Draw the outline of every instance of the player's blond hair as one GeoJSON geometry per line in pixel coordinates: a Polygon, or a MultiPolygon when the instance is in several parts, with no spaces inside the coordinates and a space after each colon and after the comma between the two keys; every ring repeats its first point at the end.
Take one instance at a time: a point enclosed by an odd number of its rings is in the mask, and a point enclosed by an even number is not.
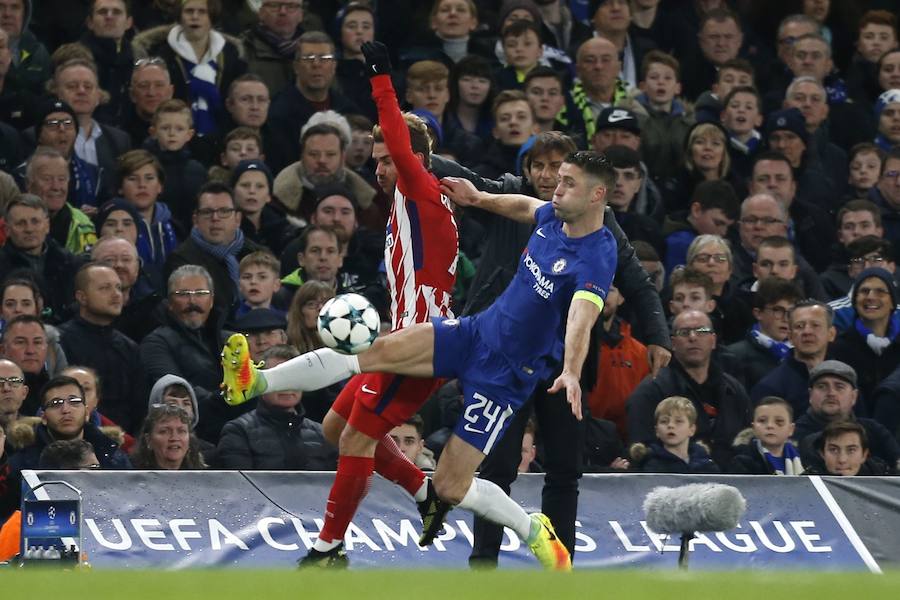
{"type": "MultiPolygon", "coordinates": [[[[411,146],[414,153],[421,153],[424,157],[424,164],[427,170],[431,168],[431,140],[426,123],[419,116],[409,113],[404,113],[403,117],[407,125],[411,142],[411,146]]],[[[382,128],[376,124],[372,131],[373,141],[377,143],[384,143],[384,137],[382,128]]]]}

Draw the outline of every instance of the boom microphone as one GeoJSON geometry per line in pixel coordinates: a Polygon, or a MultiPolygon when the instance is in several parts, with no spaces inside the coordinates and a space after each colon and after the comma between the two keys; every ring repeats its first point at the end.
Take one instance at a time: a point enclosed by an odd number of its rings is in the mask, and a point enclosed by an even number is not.
{"type": "Polygon", "coordinates": [[[679,565],[686,569],[688,544],[696,532],[716,532],[729,530],[737,526],[746,509],[746,502],[738,489],[729,485],[699,483],[672,488],[666,487],[657,487],[646,496],[643,506],[649,528],[656,533],[682,536],[679,565]]]}

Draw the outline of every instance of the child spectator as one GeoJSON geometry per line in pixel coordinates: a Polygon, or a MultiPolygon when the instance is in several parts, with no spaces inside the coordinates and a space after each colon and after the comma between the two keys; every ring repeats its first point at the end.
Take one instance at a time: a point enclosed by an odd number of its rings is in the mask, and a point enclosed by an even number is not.
{"type": "Polygon", "coordinates": [[[651,244],[658,253],[662,254],[665,246],[659,224],[650,217],[635,211],[634,203],[642,184],[642,172],[640,154],[633,149],[623,146],[611,146],[606,151],[606,156],[616,171],[616,184],[612,194],[608,195],[608,204],[612,209],[617,222],[630,240],[641,240],[651,244]]]}
{"type": "Polygon", "coordinates": [[[848,196],[845,201],[860,199],[866,200],[869,196],[869,191],[877,185],[880,175],[882,166],[886,156],[885,151],[873,143],[860,143],[851,148],[849,158],[849,176],[848,181],[849,185],[848,196]]]}
{"type": "Polygon", "coordinates": [[[654,179],[663,180],[673,176],[684,157],[684,140],[694,121],[692,108],[677,98],[681,94],[680,67],[678,60],[666,53],[656,50],[652,50],[646,54],[642,62],[639,86],[641,92],[636,98],[638,106],[630,107],[640,114],[641,128],[641,151],[642,157],[654,179]]]}
{"type": "Polygon", "coordinates": [[[170,100],[161,104],[154,115],[149,138],[145,145],[162,163],[167,183],[160,198],[172,210],[173,216],[185,230],[189,229],[196,203],[197,194],[207,179],[206,170],[201,163],[193,159],[187,145],[194,135],[192,111],[190,107],[181,100],[170,100]]]}
{"type": "Polygon", "coordinates": [[[351,128],[351,139],[345,154],[344,163],[347,168],[359,175],[374,187],[376,187],[376,181],[374,173],[375,167],[372,158],[372,149],[374,144],[372,135],[373,123],[368,117],[360,114],[350,114],[345,116],[351,128]]]}
{"type": "MultiPolygon", "coordinates": [[[[160,161],[152,154],[145,150],[133,150],[121,155],[118,164],[118,181],[119,191],[126,203],[135,209],[140,215],[137,225],[137,241],[136,245],[143,269],[147,274],[155,290],[165,289],[163,274],[166,258],[177,248],[180,229],[176,225],[168,205],[160,200],[166,180],[166,174],[160,161]]],[[[111,215],[118,201],[114,200],[103,207],[99,214],[111,215]]],[[[119,206],[123,210],[127,211],[127,207],[119,206]]]]}
{"type": "Polygon", "coordinates": [[[449,101],[449,69],[444,65],[436,61],[424,60],[412,64],[407,71],[406,77],[407,81],[406,100],[412,110],[423,109],[428,110],[436,119],[439,123],[443,123],[444,113],[449,101]]]}
{"type": "Polygon", "coordinates": [[[761,280],[752,298],[753,307],[752,313],[755,320],[744,339],[728,346],[727,349],[743,367],[743,383],[745,388],[749,390],[761,379],[778,365],[790,354],[792,346],[789,340],[790,334],[788,315],[797,301],[802,299],[799,289],[792,282],[776,277],[761,280]]]}
{"type": "Polygon", "coordinates": [[[425,447],[423,438],[424,424],[422,417],[416,414],[404,423],[393,428],[389,433],[403,454],[421,470],[434,471],[436,464],[433,453],[425,447]]]}
{"type": "Polygon", "coordinates": [[[732,170],[739,176],[745,179],[749,178],[752,172],[753,158],[760,149],[762,144],[762,136],[758,129],[762,125],[763,119],[762,112],[762,100],[758,92],[753,87],[734,87],[724,99],[721,123],[729,134],[729,152],[732,162],[732,170]]]}
{"type": "Polygon", "coordinates": [[[219,157],[220,164],[212,166],[208,172],[208,180],[226,184],[230,182],[233,170],[242,160],[265,160],[265,156],[262,152],[262,139],[258,131],[248,127],[238,127],[231,130],[224,138],[223,149],[219,157]]]}
{"type": "Polygon", "coordinates": [[[474,170],[486,178],[497,178],[506,173],[520,173],[521,155],[526,142],[536,133],[537,129],[532,110],[524,93],[517,90],[507,90],[498,94],[491,109],[494,120],[493,141],[485,153],[484,159],[474,170]]]}
{"type": "Polygon", "coordinates": [[[668,305],[670,313],[674,317],[688,310],[698,310],[706,314],[712,314],[716,307],[716,302],[714,298],[714,284],[710,276],[687,266],[687,268],[674,270],[670,278],[671,298],[668,305]]]}
{"type": "Polygon", "coordinates": [[[267,248],[277,255],[281,254],[284,249],[295,237],[296,229],[288,220],[278,203],[272,203],[273,176],[265,163],[260,160],[246,160],[240,162],[233,170],[230,185],[234,191],[235,201],[242,214],[241,228],[247,238],[267,248]]]}
{"type": "Polygon", "coordinates": [[[697,236],[707,234],[726,237],[729,229],[739,216],[739,202],[732,186],[726,180],[703,181],[695,188],[688,212],[667,216],[663,226],[662,232],[665,237],[665,263],[667,272],[672,273],[677,266],[686,265],[687,249],[697,236]]]}
{"type": "Polygon", "coordinates": [[[565,87],[563,76],[549,67],[539,66],[528,73],[524,82],[524,90],[534,113],[536,122],[540,132],[556,131],[565,131],[567,127],[556,118],[566,105],[565,87]]]}
{"type": "Polygon", "coordinates": [[[540,30],[539,26],[535,22],[524,19],[517,19],[504,27],[501,34],[504,53],[507,65],[497,72],[498,89],[501,91],[506,90],[521,90],[528,73],[538,65],[543,55],[540,30]]]}
{"type": "Polygon", "coordinates": [[[724,100],[732,89],[739,87],[754,87],[755,72],[751,63],[744,59],[736,58],[724,63],[719,69],[710,91],[705,92],[699,96],[695,104],[695,116],[697,122],[719,122],[724,105],[724,100]]]}
{"type": "Polygon", "coordinates": [[[280,262],[273,254],[263,251],[259,251],[248,254],[239,262],[239,287],[241,302],[236,312],[237,318],[253,309],[265,308],[275,310],[280,316],[285,316],[285,312],[272,306],[274,296],[282,286],[279,278],[280,268],[280,262]]]}
{"type": "Polygon", "coordinates": [[[752,426],[752,436],[748,443],[739,445],[735,449],[735,453],[729,465],[728,472],[739,474],[782,475],[800,475],[805,472],[800,460],[799,451],[790,440],[794,432],[793,409],[787,401],[778,397],[770,396],[761,399],[754,410],[752,426]]]}
{"type": "Polygon", "coordinates": [[[633,444],[630,449],[632,469],[643,472],[658,473],[717,473],[721,470],[712,460],[704,447],[690,438],[696,433],[697,412],[693,404],[689,399],[679,396],[672,396],[661,401],[654,411],[656,440],[645,445],[641,443],[633,444]]]}
{"type": "Polygon", "coordinates": [[[617,311],[624,301],[623,297],[615,286],[610,286],[601,316],[600,326],[595,328],[599,344],[596,384],[589,394],[587,400],[592,418],[614,421],[621,439],[627,439],[625,402],[640,382],[649,372],[646,346],[632,336],[630,324],[617,315],[617,311]]]}
{"type": "Polygon", "coordinates": [[[884,10],[870,10],[864,14],[859,21],[855,54],[847,71],[847,82],[848,92],[853,100],[863,106],[871,105],[880,92],[878,77],[878,67],[881,57],[898,46],[897,27],[897,17],[891,12],[884,10]]]}
{"type": "Polygon", "coordinates": [[[885,152],[889,151],[900,142],[900,89],[889,89],[881,94],[878,98],[875,105],[875,114],[877,122],[877,133],[874,143],[885,152]]]}

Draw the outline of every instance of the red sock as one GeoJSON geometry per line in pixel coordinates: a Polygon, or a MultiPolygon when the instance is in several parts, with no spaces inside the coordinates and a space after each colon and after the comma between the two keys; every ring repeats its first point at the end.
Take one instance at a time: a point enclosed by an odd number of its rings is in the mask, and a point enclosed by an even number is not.
{"type": "Polygon", "coordinates": [[[421,486],[425,478],[425,474],[403,454],[394,440],[389,434],[385,434],[380,440],[376,448],[374,459],[375,471],[385,478],[403,487],[410,495],[414,496],[421,486]]]}
{"type": "Polygon", "coordinates": [[[335,479],[327,503],[323,528],[319,535],[320,539],[327,542],[342,540],[347,529],[359,505],[368,491],[374,467],[374,459],[370,457],[340,456],[335,479]]]}

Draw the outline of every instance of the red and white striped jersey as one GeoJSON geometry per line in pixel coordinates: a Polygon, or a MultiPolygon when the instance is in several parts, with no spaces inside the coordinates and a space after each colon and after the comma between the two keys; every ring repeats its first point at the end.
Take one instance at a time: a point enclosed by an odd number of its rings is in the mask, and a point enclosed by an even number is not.
{"type": "Polygon", "coordinates": [[[389,75],[373,77],[371,82],[385,144],[399,175],[388,222],[385,252],[385,266],[391,299],[392,330],[401,329],[412,324],[426,322],[433,316],[453,316],[450,307],[452,290],[455,283],[458,252],[458,232],[451,203],[441,192],[437,178],[428,172],[412,151],[408,128],[399,108],[389,75]]]}

